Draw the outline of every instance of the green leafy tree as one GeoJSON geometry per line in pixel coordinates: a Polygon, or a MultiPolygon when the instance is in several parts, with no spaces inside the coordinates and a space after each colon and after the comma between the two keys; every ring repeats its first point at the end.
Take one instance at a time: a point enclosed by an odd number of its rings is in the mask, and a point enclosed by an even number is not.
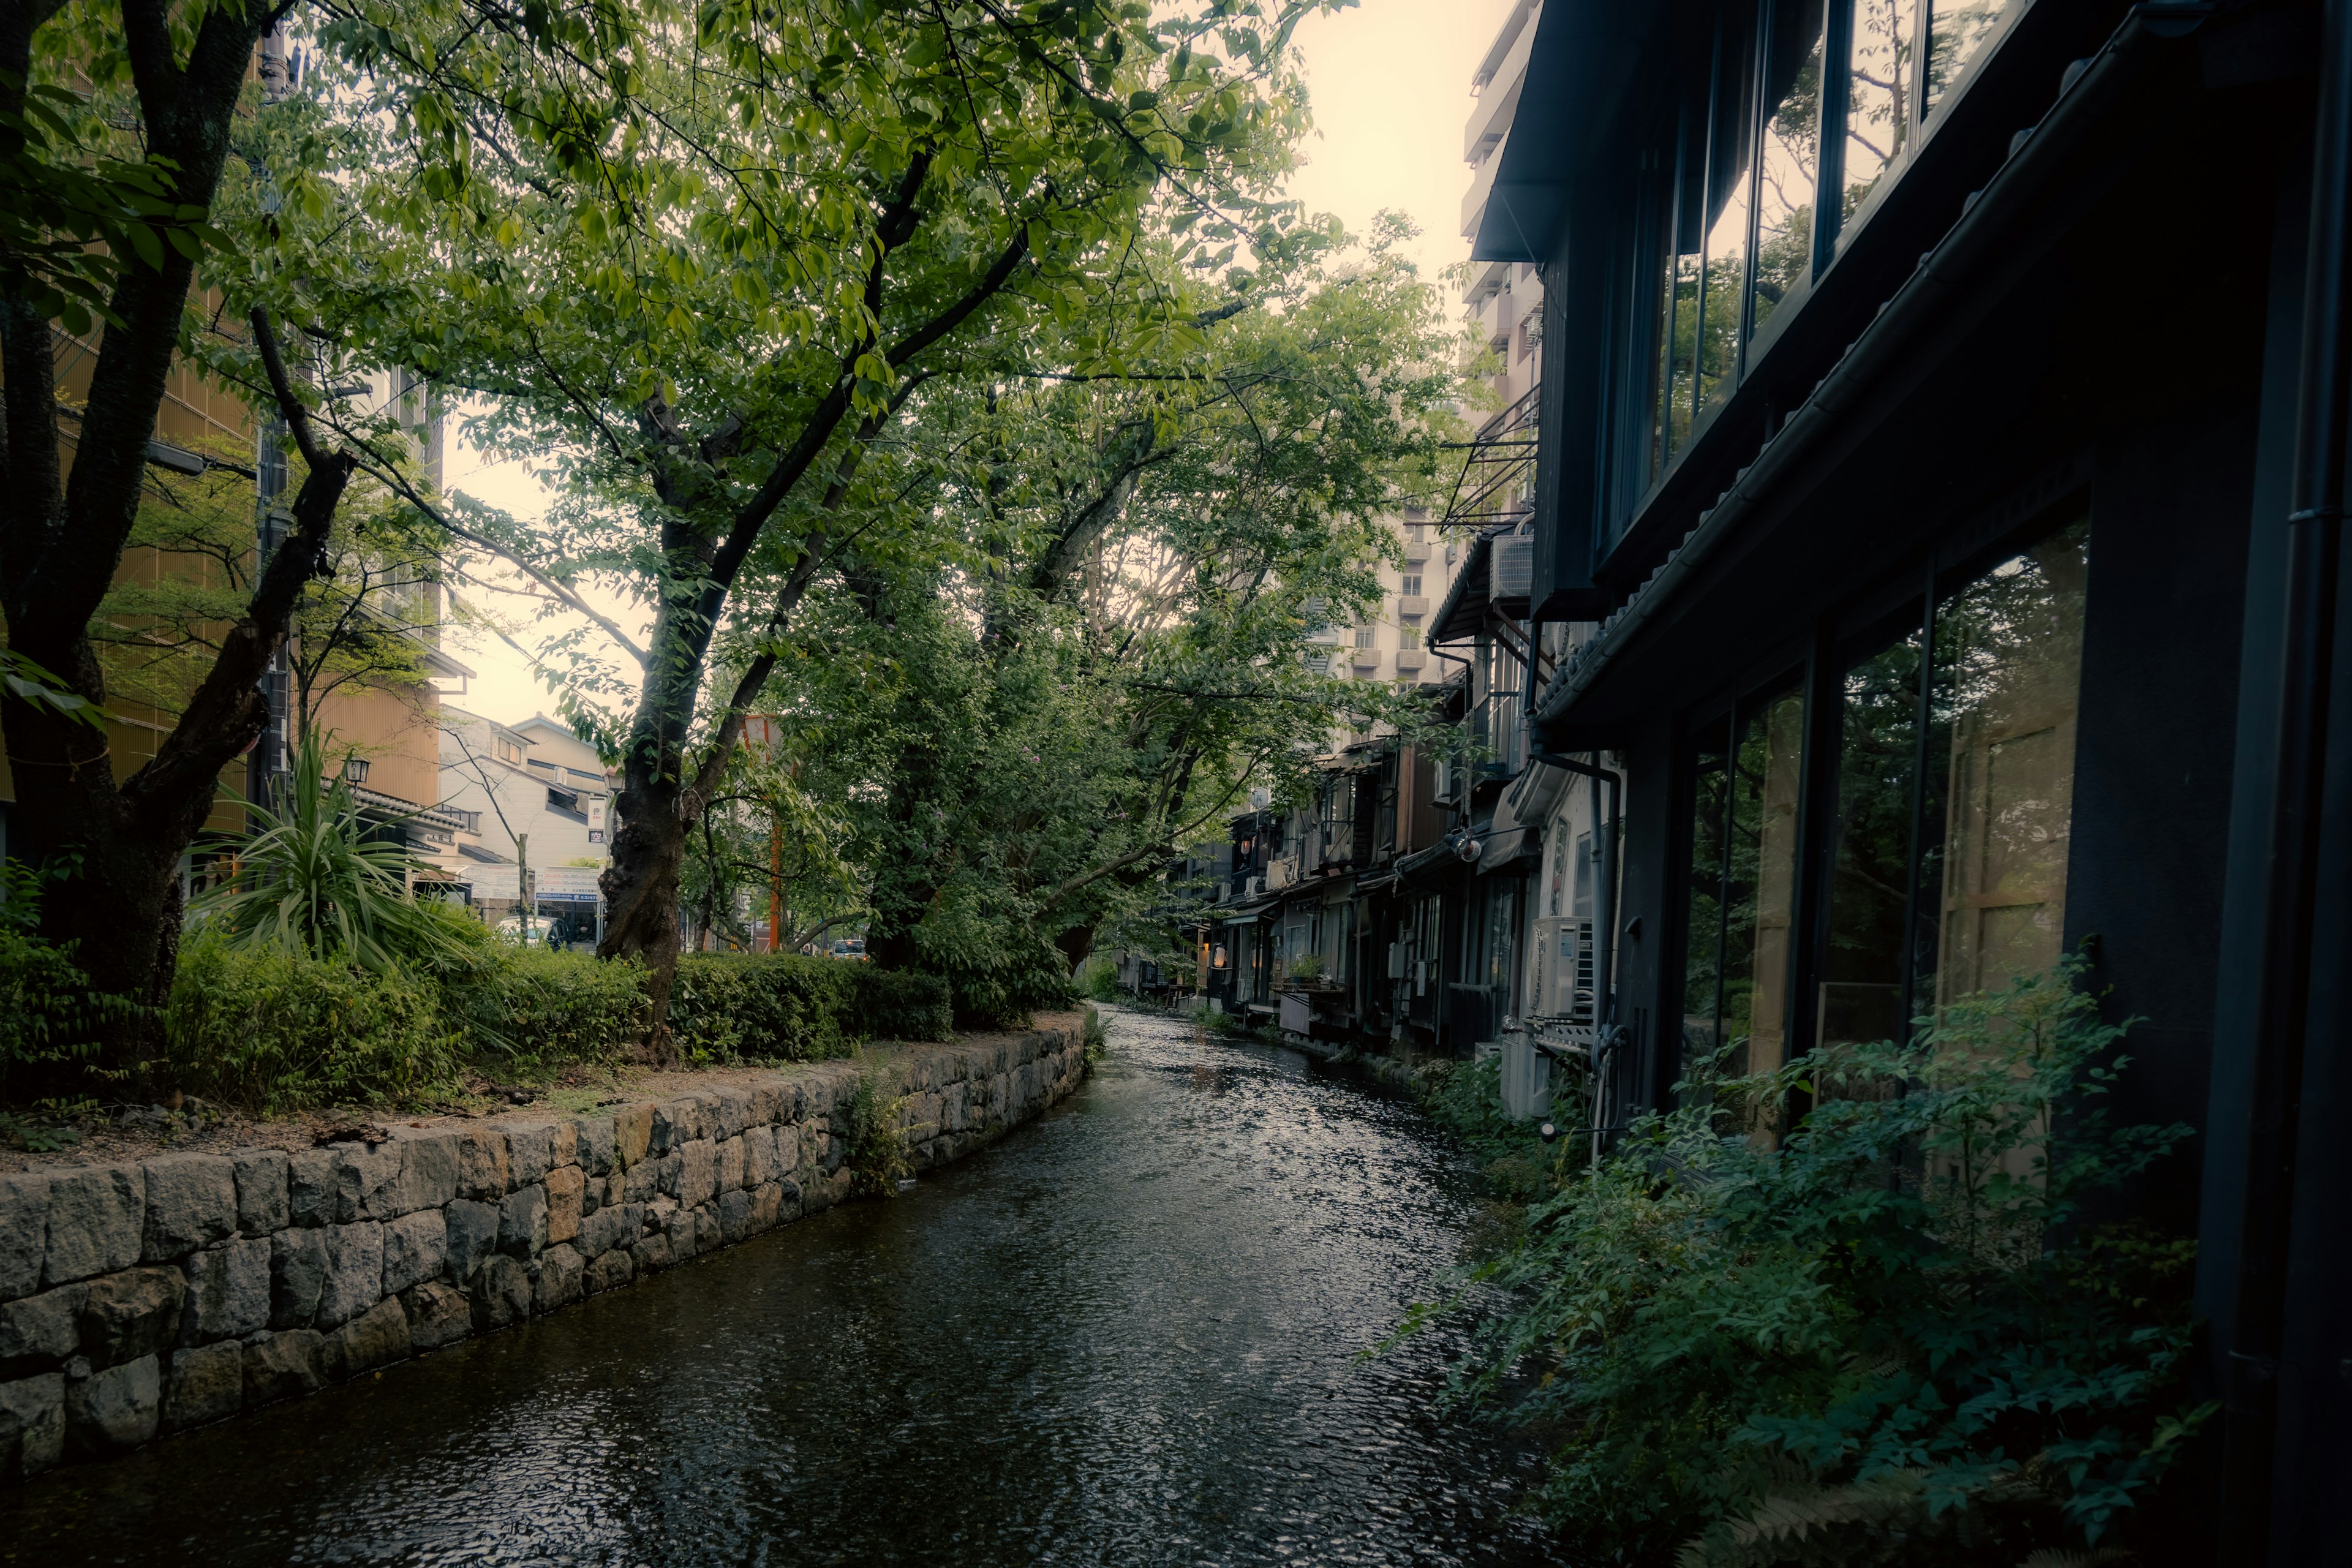
{"type": "Polygon", "coordinates": [[[678,887],[690,827],[719,786],[741,716],[759,700],[774,658],[755,654],[724,700],[702,707],[713,639],[735,624],[763,647],[782,638],[811,581],[875,522],[858,469],[875,442],[924,416],[926,383],[1002,364],[1049,323],[1073,363],[1192,341],[1200,310],[1181,283],[1136,264],[1137,235],[1163,205],[1190,213],[1199,245],[1279,221],[1263,199],[1304,119],[1284,56],[1291,25],[1329,0],[1217,0],[1159,9],[1096,0],[939,6],[885,0],[825,0],[786,15],[728,0],[684,19],[656,6],[641,25],[528,11],[519,22],[449,13],[440,27],[381,33],[363,6],[326,30],[352,64],[347,112],[331,128],[338,184],[306,186],[272,279],[288,309],[492,407],[478,434],[495,447],[553,455],[568,501],[545,536],[443,511],[451,529],[505,553],[568,608],[584,609],[610,648],[582,647],[569,679],[584,700],[633,691],[625,724],[577,715],[618,754],[625,777],[608,883],[607,952],[646,954],[661,996],[677,952],[678,887]],[[641,647],[576,591],[583,580],[604,580],[647,605],[653,632],[641,647]],[[625,49],[601,44],[607,26],[626,32],[625,49]]]}

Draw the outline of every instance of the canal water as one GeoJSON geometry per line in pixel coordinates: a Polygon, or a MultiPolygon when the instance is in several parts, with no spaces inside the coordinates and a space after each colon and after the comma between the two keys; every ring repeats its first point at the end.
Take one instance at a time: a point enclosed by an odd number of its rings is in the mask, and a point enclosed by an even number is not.
{"type": "Polygon", "coordinates": [[[1533,1456],[1431,1408],[1450,1342],[1433,1335],[1363,1358],[1455,1258],[1475,1205],[1467,1173],[1415,1110],[1316,1071],[1294,1052],[1213,1042],[1174,1019],[1112,1012],[1109,1057],[1066,1105],[895,1201],[841,1208],[560,1313],[248,1419],[170,1439],[121,1460],[56,1470],[0,1504],[0,1562],[235,1563],[928,1564],[1528,1563],[1553,1560],[1540,1532],[1509,1510],[1533,1478],[1533,1456]]]}

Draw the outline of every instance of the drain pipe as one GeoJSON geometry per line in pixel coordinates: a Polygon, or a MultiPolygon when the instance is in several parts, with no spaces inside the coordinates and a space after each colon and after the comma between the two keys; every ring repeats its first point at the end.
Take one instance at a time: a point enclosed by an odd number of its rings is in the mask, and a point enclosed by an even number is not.
{"type": "Polygon", "coordinates": [[[2273,1495],[2282,1459],[2293,1469],[2297,1444],[2279,1432],[2280,1380],[2299,1369],[2283,1366],[2304,1060],[2312,1037],[2309,1007],[2316,907],[2325,873],[2319,862],[2345,494],[2347,419],[2352,417],[2352,0],[2330,0],[2326,7],[2318,95],[2287,566],[2285,616],[2253,1045],[2254,1069],[2233,1322],[2226,1368],[2221,1540],[2230,1563],[2264,1562],[2294,1542],[2272,1542],[2273,1495]]]}
{"type": "Polygon", "coordinates": [[[1616,1021],[1614,957],[1618,876],[1618,844],[1622,800],[1622,779],[1616,772],[1559,753],[1534,752],[1532,761],[1557,767],[1590,780],[1593,817],[1601,849],[1599,886],[1595,891],[1595,973],[1594,1001],[1595,1045],[1591,1064],[1593,1084],[1591,1163],[1599,1164],[1602,1130],[1610,1124],[1605,1113],[1603,1064],[1612,1060],[1623,1042],[1616,1021]],[[1601,810],[1601,790],[1608,790],[1608,811],[1604,820],[1601,810]]]}

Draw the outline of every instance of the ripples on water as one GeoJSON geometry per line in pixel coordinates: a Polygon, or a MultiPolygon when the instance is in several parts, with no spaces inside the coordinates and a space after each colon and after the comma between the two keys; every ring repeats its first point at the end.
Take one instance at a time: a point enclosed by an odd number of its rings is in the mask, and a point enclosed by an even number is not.
{"type": "Polygon", "coordinates": [[[1459,1165],[1412,1109],[1311,1072],[1292,1052],[1212,1044],[1173,1020],[1116,1014],[1110,1056],[1070,1103],[901,1199],[840,1209],[562,1312],[251,1419],[169,1440],[123,1461],[57,1471],[0,1504],[0,1561],[258,1563],[1517,1563],[1551,1561],[1538,1532],[1507,1510],[1532,1477],[1532,1458],[1429,1411],[1448,1342],[1426,1335],[1375,1361],[1359,1361],[1454,1258],[1473,1202],[1459,1165]]]}

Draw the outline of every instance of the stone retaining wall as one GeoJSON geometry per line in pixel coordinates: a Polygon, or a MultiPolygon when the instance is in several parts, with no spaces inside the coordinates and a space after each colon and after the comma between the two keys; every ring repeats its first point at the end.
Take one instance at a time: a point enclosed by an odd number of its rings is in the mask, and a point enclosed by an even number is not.
{"type": "MultiPolygon", "coordinates": [[[[68,1458],[102,1456],[294,1395],[562,1307],[833,1205],[850,1193],[843,1135],[857,1071],[835,1061],[577,1115],[399,1124],[388,1142],[160,1157],[139,1163],[0,1175],[0,1485],[12,1484],[68,1458]]],[[[1024,1035],[892,1052],[909,1151],[918,1170],[960,1157],[1066,1096],[1085,1075],[1081,1026],[1059,1022],[1024,1035]]]]}

